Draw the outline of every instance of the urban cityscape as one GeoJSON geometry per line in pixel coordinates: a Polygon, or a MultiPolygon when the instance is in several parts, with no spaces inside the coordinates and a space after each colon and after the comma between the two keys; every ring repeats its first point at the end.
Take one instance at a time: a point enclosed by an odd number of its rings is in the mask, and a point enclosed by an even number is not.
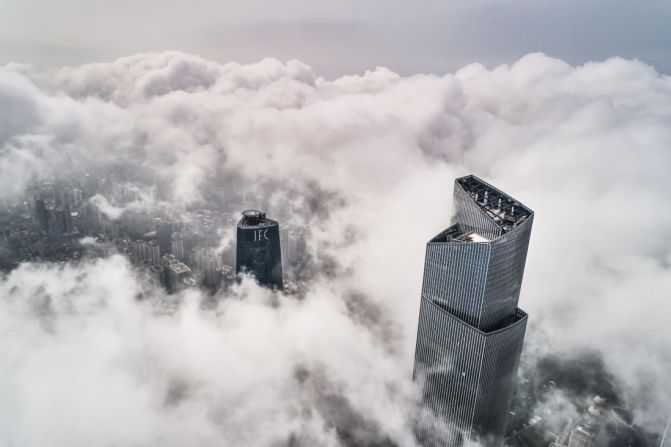
{"type": "Polygon", "coordinates": [[[427,0],[423,2],[286,0],[92,2],[88,0],[6,0],[0,9],[0,447],[671,447],[671,213],[665,205],[671,189],[671,7],[668,1],[564,0],[560,2],[427,0]]]}
{"type": "Polygon", "coordinates": [[[213,292],[233,284],[238,273],[252,272],[262,284],[296,293],[296,284],[307,261],[306,238],[307,228],[282,226],[279,230],[276,221],[269,235],[264,224],[267,220],[261,212],[249,211],[239,214],[243,202],[258,203],[255,199],[240,195],[239,202],[217,209],[200,209],[173,216],[167,210],[143,208],[126,212],[118,219],[111,219],[95,204],[98,199],[120,209],[139,200],[139,186],[117,179],[112,175],[100,179],[87,173],[78,178],[40,183],[31,188],[29,195],[18,200],[3,203],[3,233],[7,236],[2,248],[2,266],[6,271],[22,262],[70,262],[79,260],[84,256],[107,256],[114,252],[123,254],[143,274],[171,294],[194,286],[213,292]],[[247,233],[273,244],[271,253],[248,252],[243,241],[247,233]],[[237,244],[233,240],[227,247],[220,247],[220,231],[234,220],[239,217],[237,244]],[[280,242],[284,254],[279,253],[280,242]],[[283,285],[283,269],[286,273],[283,285]]]}
{"type": "MultiPolygon", "coordinates": [[[[562,377],[558,364],[547,370],[541,384],[517,376],[528,317],[517,305],[535,213],[512,197],[473,175],[454,180],[454,213],[450,226],[428,241],[418,327],[413,378],[422,391],[416,417],[415,430],[419,446],[460,446],[479,441],[482,445],[515,447],[545,445],[549,447],[654,446],[666,447],[668,426],[657,434],[649,433],[634,424],[631,414],[619,404],[617,395],[592,395],[578,418],[566,420],[560,432],[544,425],[544,415],[532,413],[533,403],[543,393],[556,389],[559,379],[570,385],[571,377],[562,377]]],[[[249,275],[260,285],[289,296],[297,295],[309,263],[309,227],[289,228],[267,217],[265,212],[245,207],[265,203],[262,199],[241,193],[224,206],[173,213],[153,197],[149,206],[133,207],[141,198],[143,186],[110,175],[99,177],[86,173],[79,176],[34,184],[25,197],[2,203],[2,267],[7,273],[22,262],[73,263],[117,253],[123,255],[145,281],[169,294],[181,294],[195,288],[215,297],[241,280],[242,275],[249,275]],[[236,228],[235,239],[221,247],[221,237],[227,226],[236,228]],[[109,208],[126,211],[115,214],[109,208]]]]}

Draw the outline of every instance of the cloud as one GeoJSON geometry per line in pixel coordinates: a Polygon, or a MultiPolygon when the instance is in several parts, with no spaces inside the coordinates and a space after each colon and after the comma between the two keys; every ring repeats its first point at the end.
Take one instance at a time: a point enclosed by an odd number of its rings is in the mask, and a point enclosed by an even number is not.
{"type": "Polygon", "coordinates": [[[114,204],[102,194],[98,193],[90,197],[89,202],[95,206],[107,219],[113,220],[117,220],[122,217],[125,212],[134,212],[157,211],[169,205],[156,199],[155,189],[151,188],[142,188],[130,183],[116,183],[116,189],[112,191],[114,204]]]}
{"type": "MultiPolygon", "coordinates": [[[[122,168],[137,179],[159,184],[160,196],[177,208],[207,207],[210,200],[236,201],[238,191],[249,191],[268,204],[268,213],[310,225],[310,246],[316,268],[302,302],[279,297],[280,307],[268,306],[269,295],[246,283],[212,313],[197,309],[198,296],[188,295],[176,314],[155,316],[149,304],[133,301],[136,293],[152,295],[119,258],[64,269],[25,265],[2,280],[6,304],[0,309],[3,333],[17,333],[18,339],[6,347],[13,360],[0,370],[17,390],[35,383],[42,394],[11,394],[6,403],[26,402],[14,417],[47,422],[48,410],[75,398],[68,421],[80,412],[93,419],[80,426],[54,423],[38,433],[19,421],[4,429],[20,446],[37,442],[39,434],[58,429],[63,443],[90,443],[96,434],[126,445],[158,441],[212,443],[273,445],[294,438],[296,443],[333,445],[343,438],[335,433],[352,420],[362,421],[358,432],[408,445],[407,419],[413,390],[409,390],[425,242],[449,223],[452,179],[470,171],[503,188],[537,212],[520,305],[531,314],[526,356],[569,359],[586,350],[598,351],[625,404],[635,411],[637,422],[653,429],[669,410],[671,343],[668,333],[671,226],[671,208],[665,207],[671,164],[671,79],[640,62],[616,58],[577,67],[541,54],[531,54],[512,64],[489,69],[475,63],[447,76],[420,75],[404,77],[382,68],[328,82],[301,62],[269,59],[250,65],[214,63],[186,53],[139,54],[112,62],[42,71],[23,66],[0,70],[0,105],[10,104],[21,113],[1,116],[0,190],[6,200],[18,196],[31,178],[46,179],[63,172],[122,168]],[[134,419],[107,420],[122,409],[134,419]],[[81,382],[93,390],[89,393],[75,392],[81,382]]],[[[160,294],[147,302],[164,301],[160,294]]]]}
{"type": "Polygon", "coordinates": [[[351,319],[330,285],[314,284],[309,299],[298,301],[283,297],[274,301],[271,294],[246,281],[215,309],[201,309],[196,291],[183,296],[184,304],[174,312],[165,310],[166,298],[141,281],[119,255],[75,267],[44,266],[25,264],[8,275],[0,285],[3,301],[0,330],[8,338],[2,347],[3,419],[1,433],[14,445],[84,445],[101,441],[121,445],[180,445],[197,441],[201,445],[284,445],[295,437],[301,445],[338,445],[334,420],[342,430],[359,425],[365,440],[386,436],[409,440],[406,423],[412,387],[403,380],[402,360],[388,353],[366,327],[351,319]]]}

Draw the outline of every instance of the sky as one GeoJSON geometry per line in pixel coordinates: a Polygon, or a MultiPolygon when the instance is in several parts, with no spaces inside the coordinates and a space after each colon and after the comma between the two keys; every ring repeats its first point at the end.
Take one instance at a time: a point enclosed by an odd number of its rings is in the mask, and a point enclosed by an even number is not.
{"type": "Polygon", "coordinates": [[[468,63],[477,62],[490,66],[513,62],[529,52],[542,52],[575,64],[617,56],[640,59],[664,73],[671,72],[671,4],[664,0],[633,2],[625,0],[556,1],[536,0],[480,0],[476,1],[426,0],[415,2],[396,0],[291,0],[279,2],[268,0],[237,1],[195,0],[96,1],[78,0],[39,1],[35,0],[0,0],[0,65],[9,62],[28,62],[44,67],[104,61],[140,52],[180,50],[221,62],[234,61],[248,63],[273,56],[281,60],[298,59],[315,68],[322,76],[334,77],[384,65],[401,74],[451,72],[468,63]]]}
{"type": "MultiPolygon", "coordinates": [[[[121,254],[68,265],[25,263],[0,279],[0,446],[90,446],[103,439],[116,446],[174,445],[343,446],[342,429],[362,446],[390,440],[397,445],[413,446],[412,421],[417,395],[411,379],[426,241],[450,224],[453,179],[471,172],[504,190],[536,212],[519,306],[530,315],[520,375],[533,378],[549,357],[564,365],[577,365],[585,355],[594,360],[578,375],[611,387],[640,427],[659,432],[671,410],[671,337],[668,330],[671,280],[671,208],[664,206],[671,191],[671,78],[667,75],[668,7],[657,1],[632,9],[624,2],[564,2],[560,5],[531,0],[520,2],[425,3],[423,8],[399,2],[276,2],[232,4],[162,2],[135,4],[128,2],[3,2],[0,34],[0,203],[22,200],[31,184],[80,169],[101,172],[120,166],[164,186],[165,198],[176,213],[207,206],[213,194],[225,198],[232,187],[248,190],[265,199],[270,217],[286,211],[293,225],[308,225],[312,272],[301,300],[271,292],[248,280],[220,295],[215,308],[203,308],[199,291],[169,296],[146,280],[121,254]]],[[[554,431],[582,411],[591,394],[567,388],[541,394],[534,411],[552,421],[554,431]]],[[[92,203],[117,220],[131,212],[97,198],[92,203]]],[[[163,206],[150,190],[132,208],[163,206]]],[[[221,246],[231,243],[230,231],[221,236],[221,246]]]]}

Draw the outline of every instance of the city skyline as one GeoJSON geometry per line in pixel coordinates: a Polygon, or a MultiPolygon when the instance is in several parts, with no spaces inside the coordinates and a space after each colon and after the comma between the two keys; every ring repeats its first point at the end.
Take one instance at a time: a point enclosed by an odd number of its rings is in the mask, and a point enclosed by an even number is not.
{"type": "Polygon", "coordinates": [[[529,1],[395,3],[253,2],[245,4],[173,1],[107,5],[64,0],[47,3],[7,1],[0,19],[0,406],[0,443],[20,447],[157,446],[334,447],[420,447],[421,427],[443,440],[457,421],[471,445],[487,447],[488,433],[506,447],[656,447],[668,441],[671,389],[671,337],[667,337],[671,282],[671,214],[663,204],[671,188],[671,82],[666,65],[669,5],[614,2],[545,4],[529,1]],[[268,249],[251,245],[251,265],[238,256],[238,225],[245,210],[257,210],[278,223],[271,235],[246,227],[268,249]],[[478,398],[458,400],[448,392],[462,378],[478,398]],[[508,237],[525,233],[533,218],[533,236],[506,244],[508,237]],[[472,410],[460,422],[457,400],[472,410]],[[272,281],[258,277],[270,267],[272,281]]]}
{"type": "MultiPolygon", "coordinates": [[[[238,213],[235,209],[239,204],[218,204],[212,209],[199,210],[191,217],[174,215],[166,218],[166,210],[147,208],[128,213],[126,217],[113,218],[101,211],[95,203],[105,203],[105,207],[123,206],[137,199],[136,186],[124,181],[118,182],[112,177],[97,180],[89,172],[68,179],[34,185],[32,202],[25,201],[13,210],[5,205],[8,211],[27,213],[32,217],[34,226],[23,227],[25,237],[12,243],[1,264],[8,265],[19,262],[52,261],[78,262],[82,252],[88,255],[96,255],[81,242],[93,237],[97,242],[111,245],[104,252],[107,256],[115,252],[125,255],[132,264],[142,270],[150,271],[149,276],[170,293],[201,285],[213,293],[238,281],[243,274],[252,275],[261,285],[282,290],[284,283],[283,269],[288,272],[287,277],[292,289],[296,286],[291,280],[297,276],[306,262],[306,228],[279,227],[277,222],[267,218],[265,213],[257,210],[242,210],[235,240],[226,247],[217,246],[220,242],[215,238],[218,227],[238,213]],[[194,226],[193,218],[203,220],[194,226]]],[[[242,194],[242,201],[259,202],[259,197],[242,194]]],[[[27,217],[24,213],[21,217],[25,221],[27,217]]]]}

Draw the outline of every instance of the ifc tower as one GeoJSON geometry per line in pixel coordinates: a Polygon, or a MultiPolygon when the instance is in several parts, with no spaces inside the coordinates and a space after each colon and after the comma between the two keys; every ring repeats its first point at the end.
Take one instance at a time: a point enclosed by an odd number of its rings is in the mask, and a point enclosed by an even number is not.
{"type": "Polygon", "coordinates": [[[236,262],[236,273],[248,273],[253,275],[260,284],[271,288],[282,289],[283,285],[283,278],[280,241],[279,226],[277,221],[267,218],[265,213],[258,210],[247,210],[242,213],[242,218],[237,225],[236,262]]]}

